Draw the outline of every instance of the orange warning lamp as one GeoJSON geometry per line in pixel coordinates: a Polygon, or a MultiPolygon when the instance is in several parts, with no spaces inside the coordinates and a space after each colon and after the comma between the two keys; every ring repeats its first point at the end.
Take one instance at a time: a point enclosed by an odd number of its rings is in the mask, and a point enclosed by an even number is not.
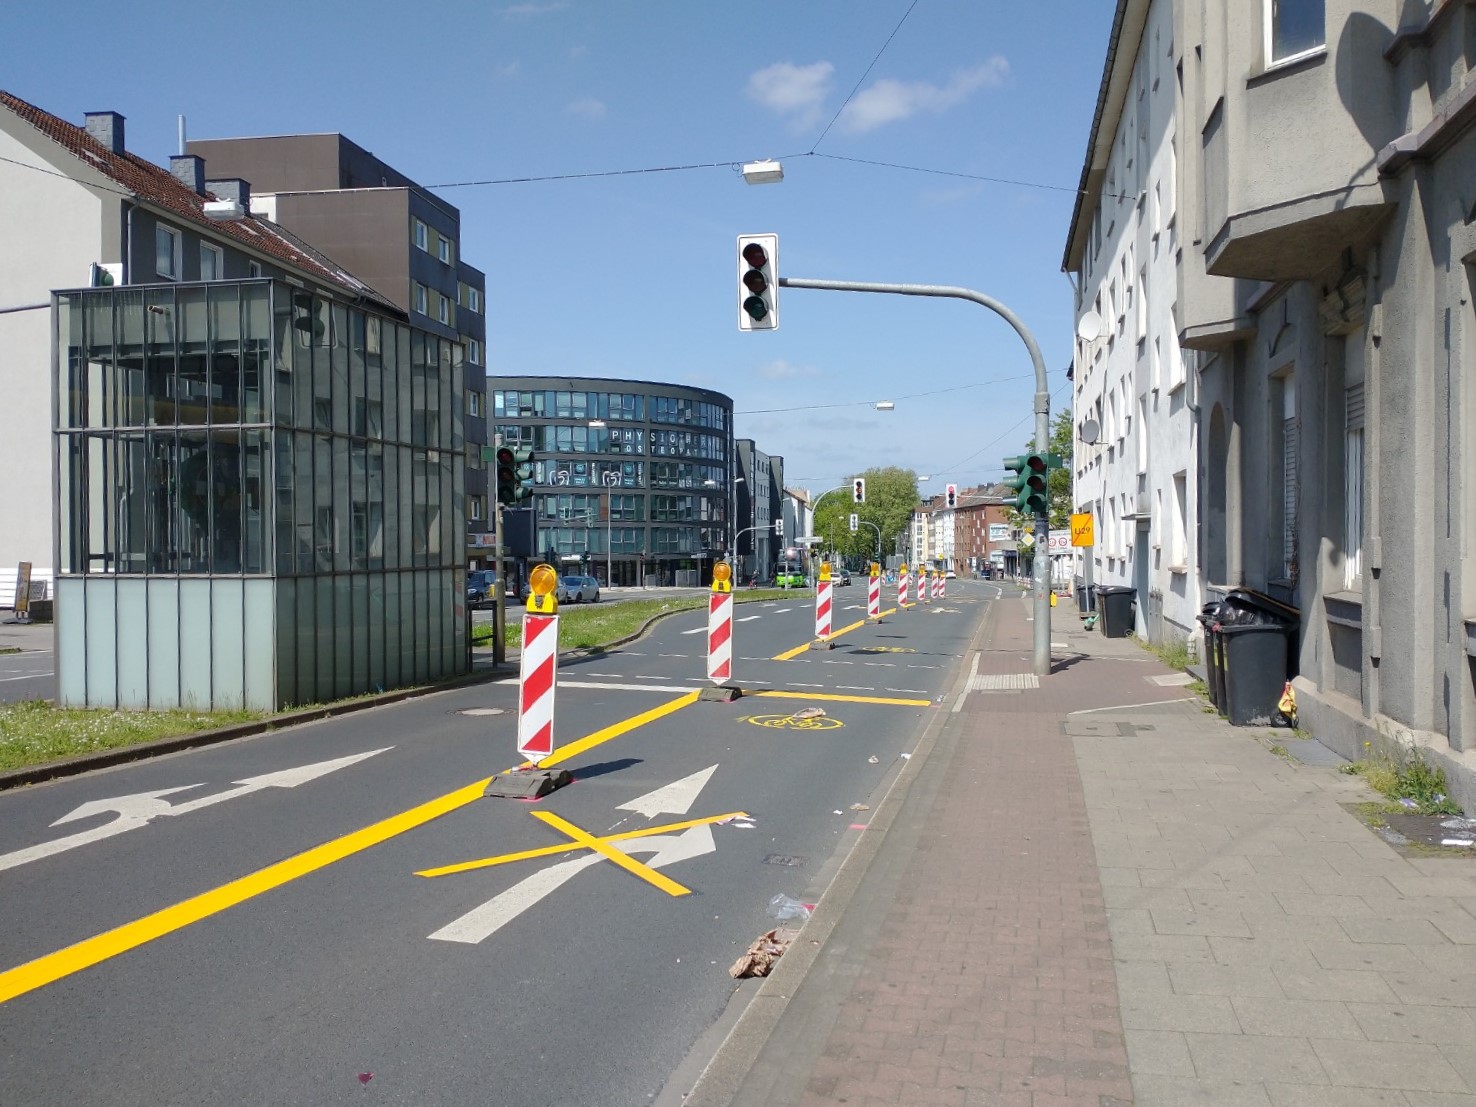
{"type": "Polygon", "coordinates": [[[548,564],[540,564],[531,571],[529,577],[530,593],[527,602],[527,610],[531,612],[552,613],[557,612],[557,600],[554,594],[558,580],[556,571],[548,564]]]}
{"type": "Polygon", "coordinates": [[[728,563],[720,561],[713,566],[711,592],[716,593],[727,593],[731,591],[732,568],[728,563]]]}

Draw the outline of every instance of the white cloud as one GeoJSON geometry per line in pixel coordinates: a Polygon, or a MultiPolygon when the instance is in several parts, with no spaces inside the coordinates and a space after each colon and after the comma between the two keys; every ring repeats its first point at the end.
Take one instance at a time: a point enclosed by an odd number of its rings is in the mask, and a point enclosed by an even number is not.
{"type": "Polygon", "coordinates": [[[601,101],[592,97],[582,97],[571,102],[565,109],[568,114],[590,121],[597,121],[603,119],[607,113],[606,105],[601,101]]]}
{"type": "Polygon", "coordinates": [[[795,129],[800,130],[812,126],[820,120],[824,102],[829,93],[834,66],[828,62],[823,61],[800,67],[789,62],[777,63],[752,74],[745,89],[748,97],[780,115],[788,118],[795,129]]]}
{"type": "Polygon", "coordinates": [[[862,133],[890,123],[905,119],[924,111],[940,113],[962,102],[979,89],[999,86],[1009,74],[1009,64],[1005,58],[995,55],[979,66],[957,72],[944,85],[883,79],[859,93],[843,111],[839,124],[849,133],[862,133]]]}
{"type": "Polygon", "coordinates": [[[569,49],[569,55],[572,60],[581,60],[587,55],[588,51],[587,45],[575,45],[569,49]]]}
{"type": "Polygon", "coordinates": [[[548,0],[548,2],[527,2],[514,4],[501,9],[501,14],[507,18],[515,18],[534,17],[566,9],[568,5],[567,0],[548,0]]]}
{"type": "Polygon", "coordinates": [[[758,376],[766,380],[777,381],[817,377],[822,374],[818,368],[811,366],[798,366],[783,360],[778,360],[760,367],[757,371],[758,376]]]}
{"type": "Polygon", "coordinates": [[[495,72],[498,77],[509,79],[518,75],[520,71],[520,62],[516,59],[503,64],[495,66],[495,72]]]}

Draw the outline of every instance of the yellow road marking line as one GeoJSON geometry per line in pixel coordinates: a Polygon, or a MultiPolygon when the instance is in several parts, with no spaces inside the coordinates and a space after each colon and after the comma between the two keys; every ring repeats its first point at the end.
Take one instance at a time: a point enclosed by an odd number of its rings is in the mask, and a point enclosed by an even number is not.
{"type": "MultiPolygon", "coordinates": [[[[593,733],[559,748],[540,762],[539,767],[550,767],[622,735],[630,731],[697,702],[699,691],[693,691],[684,694],[664,704],[593,733]]],[[[515,771],[532,767],[529,761],[513,769],[504,770],[501,775],[506,775],[515,771]]]]}
{"type": "MultiPolygon", "coordinates": [[[[810,649],[813,642],[820,639],[813,639],[811,641],[775,656],[770,659],[778,661],[786,661],[810,649]]],[[[836,631],[823,641],[831,641],[867,624],[867,619],[862,619],[836,631]]]]}
{"type": "Polygon", "coordinates": [[[351,855],[385,841],[481,798],[491,777],[469,785],[189,899],[66,948],[0,973],[0,1004],[195,923],[351,855]]]}
{"type": "MultiPolygon", "coordinates": [[[[0,973],[0,1004],[204,919],[363,850],[379,844],[483,797],[490,777],[455,790],[416,807],[326,843],[94,937],[0,973]]],[[[555,764],[697,701],[698,693],[693,691],[649,711],[603,729],[556,750],[543,764],[555,764]]]]}
{"type": "Polygon", "coordinates": [[[933,706],[933,701],[925,699],[895,698],[845,695],[830,693],[817,693],[782,690],[765,690],[746,694],[763,697],[807,699],[829,701],[927,707],[933,706]]]}
{"type": "Polygon", "coordinates": [[[549,811],[533,811],[534,816],[567,836],[577,843],[597,852],[627,871],[675,897],[689,894],[690,890],[679,884],[657,871],[614,848],[607,843],[549,811]]]}
{"type": "MultiPolygon", "coordinates": [[[[521,851],[419,871],[415,875],[431,878],[496,866],[522,860],[567,853],[581,847],[567,843],[521,851]]],[[[602,836],[601,841],[616,842],[680,831],[699,825],[716,823],[736,817],[747,817],[746,812],[732,812],[723,814],[602,836]]]]}

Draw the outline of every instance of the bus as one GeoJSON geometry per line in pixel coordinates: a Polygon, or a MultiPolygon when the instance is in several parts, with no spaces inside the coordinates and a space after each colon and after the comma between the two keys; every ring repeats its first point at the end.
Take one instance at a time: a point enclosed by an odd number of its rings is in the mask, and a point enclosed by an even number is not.
{"type": "Polygon", "coordinates": [[[773,586],[781,588],[802,588],[807,584],[804,563],[801,558],[796,556],[783,558],[777,562],[773,574],[773,586]]]}

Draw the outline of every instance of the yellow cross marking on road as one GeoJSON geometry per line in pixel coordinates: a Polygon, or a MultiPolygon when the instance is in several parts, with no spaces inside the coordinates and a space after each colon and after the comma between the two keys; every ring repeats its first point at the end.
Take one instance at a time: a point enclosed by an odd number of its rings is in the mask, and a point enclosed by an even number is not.
{"type": "Polygon", "coordinates": [[[716,823],[735,818],[747,818],[746,812],[734,812],[597,837],[590,835],[549,812],[534,811],[529,813],[573,838],[575,843],[564,843],[485,858],[419,871],[416,875],[429,878],[450,875],[530,859],[567,853],[576,848],[593,849],[645,879],[656,877],[678,890],[674,891],[657,881],[651,881],[674,896],[686,894],[688,890],[618,851],[604,848],[610,843],[682,831],[699,825],[716,823]]]}

